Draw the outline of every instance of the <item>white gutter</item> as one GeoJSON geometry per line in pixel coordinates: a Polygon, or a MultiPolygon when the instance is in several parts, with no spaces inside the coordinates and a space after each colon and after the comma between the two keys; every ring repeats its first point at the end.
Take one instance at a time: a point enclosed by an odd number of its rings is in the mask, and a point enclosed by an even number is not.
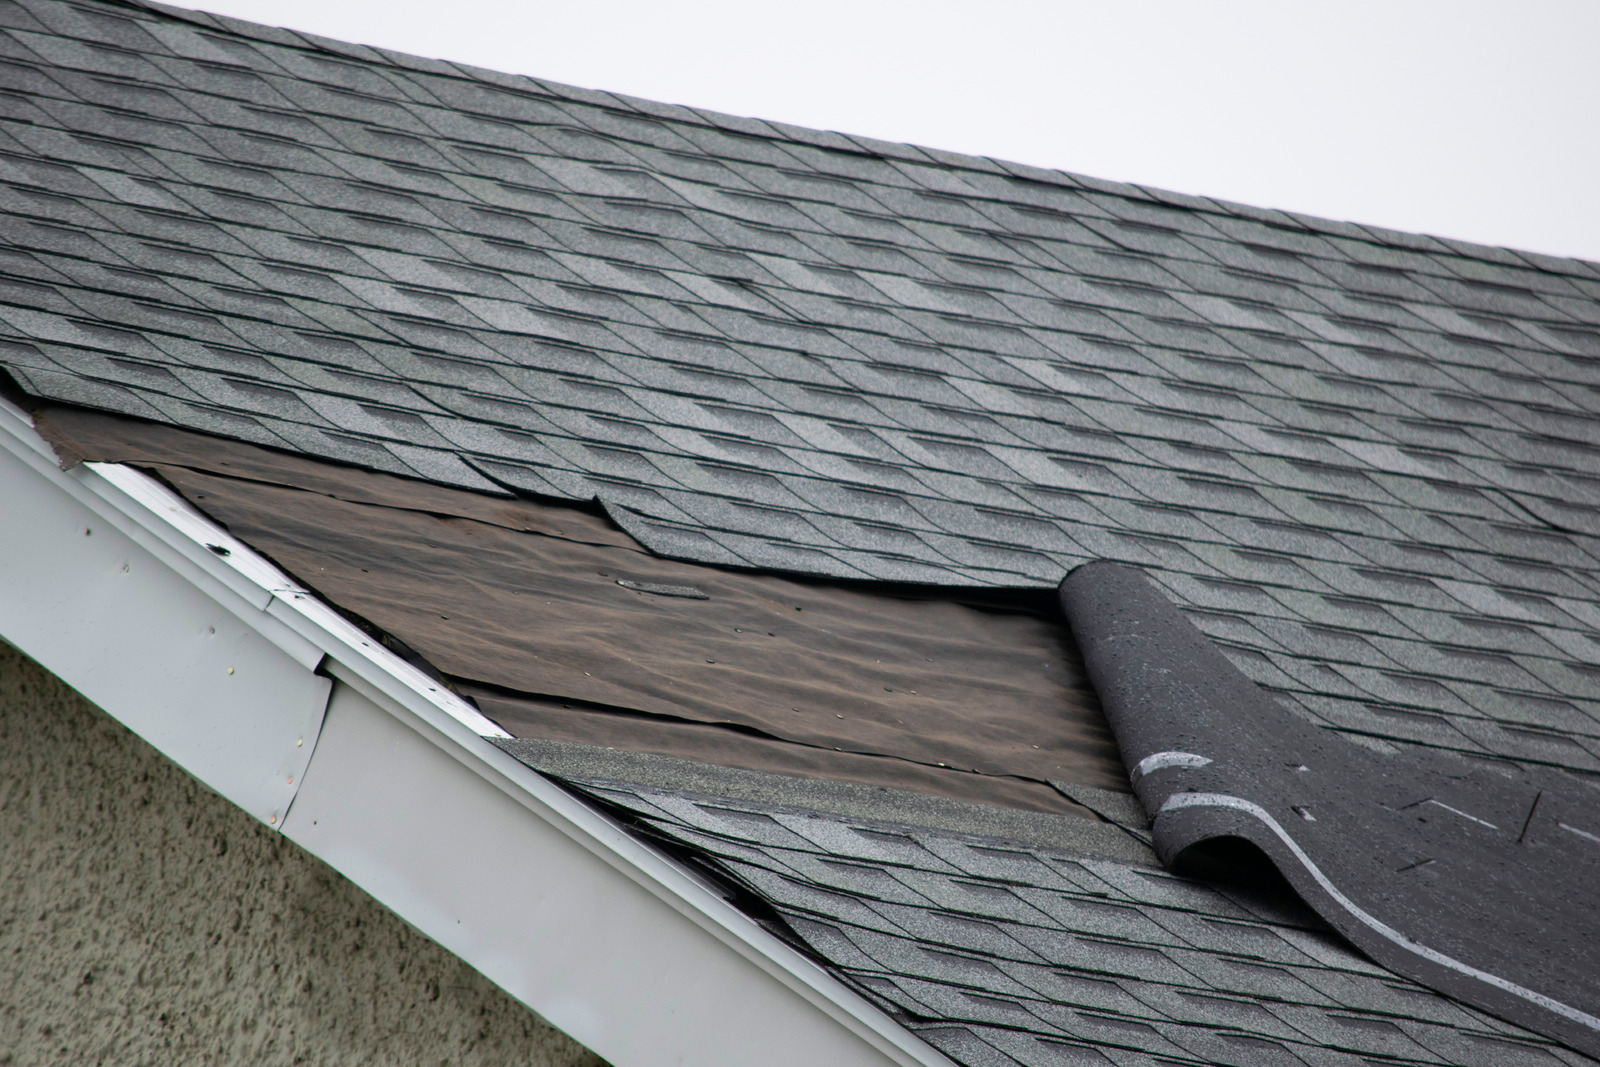
{"type": "Polygon", "coordinates": [[[0,399],[0,634],[215,790],[319,857],[559,1028],[619,1067],[678,1064],[712,1065],[919,1064],[949,1067],[949,1060],[729,904],[707,883],[488,742],[504,733],[472,708],[360,631],[155,480],[118,464],[88,463],[64,473],[25,413],[0,399]]]}

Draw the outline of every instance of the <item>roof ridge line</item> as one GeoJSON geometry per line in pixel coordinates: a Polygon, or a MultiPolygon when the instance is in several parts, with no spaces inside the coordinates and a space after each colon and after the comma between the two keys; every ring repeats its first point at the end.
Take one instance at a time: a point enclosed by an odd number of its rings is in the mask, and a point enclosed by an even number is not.
{"type": "Polygon", "coordinates": [[[538,95],[657,120],[666,117],[741,136],[802,144],[814,149],[862,155],[895,163],[910,163],[1000,175],[1009,180],[1034,181],[1176,209],[1242,219],[1292,232],[1317,234],[1503,264],[1508,253],[1538,272],[1572,274],[1592,281],[1600,277],[1600,263],[1575,256],[1560,256],[1344,220],[1331,219],[1288,209],[1258,207],[1216,197],[1204,196],[969,153],[730,114],[705,108],[651,101],[633,96],[555,82],[532,75],[506,73],[465,63],[352,44],[315,34],[172,6],[151,0],[85,0],[114,7],[129,7],[253,40],[273,42],[274,32],[291,35],[311,50],[400,67],[422,67],[441,75],[440,66],[448,67],[465,80],[523,92],[529,89],[504,84],[509,79],[528,83],[538,95]]]}

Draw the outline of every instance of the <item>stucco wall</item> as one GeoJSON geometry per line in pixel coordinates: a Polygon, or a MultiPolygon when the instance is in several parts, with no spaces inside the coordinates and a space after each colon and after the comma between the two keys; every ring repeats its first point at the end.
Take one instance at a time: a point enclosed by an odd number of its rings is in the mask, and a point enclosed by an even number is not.
{"type": "Polygon", "coordinates": [[[0,641],[0,1064],[293,1064],[563,1067],[603,1063],[450,954],[411,928],[332,869],[235,809],[36,664],[0,641]]]}

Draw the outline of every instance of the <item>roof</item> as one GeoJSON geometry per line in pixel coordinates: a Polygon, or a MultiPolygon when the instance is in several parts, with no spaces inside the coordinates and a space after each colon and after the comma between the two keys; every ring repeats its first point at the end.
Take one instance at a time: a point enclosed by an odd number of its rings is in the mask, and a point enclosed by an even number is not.
{"type": "MultiPolygon", "coordinates": [[[[1316,723],[1380,751],[1438,750],[1592,775],[1600,766],[1600,451],[1600,265],[1303,217],[995,161],[665,106],[162,8],[33,0],[0,8],[0,178],[9,184],[0,240],[0,364],[30,398],[95,408],[479,493],[590,501],[652,552],[697,563],[856,581],[1043,590],[1091,559],[1137,566],[1248,676],[1316,723]]],[[[849,836],[860,817],[736,792],[764,821],[703,814],[708,795],[570,772],[658,837],[702,856],[785,917],[811,950],[962,1063],[1074,1055],[1013,1037],[1028,1032],[1185,1060],[1277,1062],[1263,1045],[1223,1053],[1219,1033],[1278,1043],[1312,1063],[1345,1055],[1422,1062],[1508,1062],[1505,1048],[1473,1041],[1513,1035],[1529,1061],[1575,1055],[1370,966],[1306,929],[1306,917],[1241,913],[1218,891],[1166,879],[1124,854],[1082,879],[1053,851],[1008,838],[1028,877],[943,856],[951,830],[898,829],[916,848],[867,852],[849,836]],[[1040,962],[1081,972],[1071,992],[1023,980],[1040,962]],[[983,998],[1074,1005],[1079,1014],[1018,1016],[983,998]],[[1077,931],[1051,956],[1027,940],[1045,929],[1077,931]],[[1098,893],[1127,911],[1092,919],[1075,903],[1098,893]],[[1249,940],[1208,941],[1215,919],[1245,923],[1249,940]],[[961,957],[922,965],[907,945],[961,957]],[[1152,970],[1113,965],[1136,948],[1152,970]],[[994,889],[987,911],[964,886],[994,889]]]]}
{"type": "Polygon", "coordinates": [[[638,814],[643,825],[671,841],[705,852],[775,907],[807,945],[955,1062],[970,1065],[1183,1063],[1363,1065],[1374,1062],[1453,1064],[1556,1063],[1557,1056],[1525,1041],[1528,1035],[1375,967],[1306,913],[1286,909],[1280,899],[1239,890],[1224,892],[1170,876],[1153,862],[1098,855],[1081,843],[1070,852],[890,825],[596,782],[597,793],[638,814]]]}

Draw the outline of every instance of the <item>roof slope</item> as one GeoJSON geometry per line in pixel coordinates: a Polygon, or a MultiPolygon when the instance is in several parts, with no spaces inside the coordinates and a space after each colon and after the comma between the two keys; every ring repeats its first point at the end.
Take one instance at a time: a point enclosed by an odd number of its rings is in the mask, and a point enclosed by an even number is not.
{"type": "Polygon", "coordinates": [[[664,555],[811,573],[957,584],[1054,585],[1070,566],[1098,557],[1142,567],[1260,682],[1287,693],[1329,725],[1382,737],[1596,770],[1600,684],[1600,455],[1591,442],[1600,399],[1600,267],[1311,220],[979,160],[697,113],[360,49],[195,15],[196,22],[43,0],[4,9],[8,116],[0,126],[8,199],[0,360],[29,392],[467,487],[600,498],[624,527],[664,555]]]}
{"type": "Polygon", "coordinates": [[[1356,954],[1312,916],[1271,895],[1236,889],[1223,892],[1143,864],[1086,852],[1022,846],[911,828],[597,781],[594,793],[630,812],[655,836],[713,857],[719,868],[772,904],[799,940],[895,1017],[958,1062],[972,1067],[1215,1064],[1249,1067],[1363,1067],[1382,1063],[1541,1067],[1594,1062],[1555,1046],[1534,1044],[1524,1031],[1390,974],[1356,954]]]}
{"type": "Polygon", "coordinates": [[[1261,210],[986,160],[647,103],[193,14],[117,5],[0,0],[0,364],[26,392],[464,488],[600,501],[625,529],[663,556],[808,574],[952,585],[1051,587],[1075,564],[1105,558],[1142,568],[1248,675],[1321,724],[1379,748],[1419,745],[1594,773],[1600,763],[1600,266],[1261,210]]]}

